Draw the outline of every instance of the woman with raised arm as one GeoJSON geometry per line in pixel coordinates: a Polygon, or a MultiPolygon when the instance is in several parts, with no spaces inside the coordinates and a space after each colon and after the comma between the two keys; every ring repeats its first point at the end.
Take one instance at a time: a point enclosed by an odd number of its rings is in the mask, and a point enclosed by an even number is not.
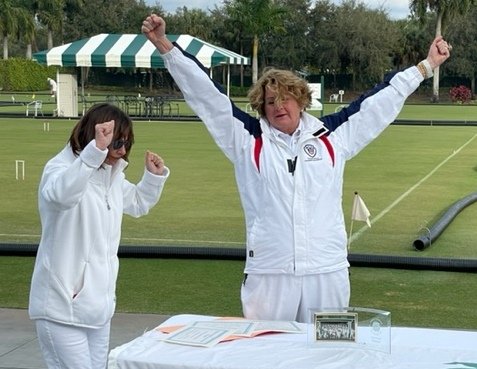
{"type": "Polygon", "coordinates": [[[306,108],[310,105],[311,93],[305,80],[286,70],[267,69],[249,92],[250,105],[259,113],[259,118],[247,114],[239,109],[210,78],[204,67],[193,57],[168,40],[166,36],[166,22],[154,13],[143,20],[142,31],[160,52],[168,70],[181,90],[187,103],[203,121],[216,143],[233,164],[246,222],[246,256],[245,275],[241,289],[241,297],[244,316],[249,319],[310,321],[310,309],[340,309],[349,306],[350,292],[347,253],[347,237],[342,206],[342,188],[345,163],[357,154],[395,120],[407,97],[414,92],[423,80],[432,76],[433,70],[449,57],[449,44],[440,36],[431,43],[427,58],[418,64],[391,76],[339,112],[319,119],[307,113],[306,108]]]}
{"type": "Polygon", "coordinates": [[[165,182],[170,174],[160,155],[147,151],[145,155],[145,167],[143,177],[137,185],[130,183],[125,177],[124,170],[128,164],[128,157],[134,142],[132,120],[121,110],[112,104],[97,104],[90,108],[74,127],[67,145],[45,165],[38,192],[42,233],[32,278],[29,307],[29,317],[35,321],[40,347],[48,368],[89,369],[106,368],[109,348],[110,322],[115,310],[116,300],[115,291],[119,265],[117,254],[121,235],[122,213],[137,217],[145,215],[159,200],[165,182]]]}

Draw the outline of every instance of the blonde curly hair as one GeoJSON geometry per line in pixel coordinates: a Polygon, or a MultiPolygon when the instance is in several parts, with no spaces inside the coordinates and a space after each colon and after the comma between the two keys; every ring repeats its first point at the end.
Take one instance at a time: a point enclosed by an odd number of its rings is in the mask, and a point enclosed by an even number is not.
{"type": "Polygon", "coordinates": [[[284,101],[286,95],[290,95],[297,101],[299,106],[303,110],[311,105],[311,90],[309,89],[307,81],[290,71],[271,68],[264,71],[264,72],[254,86],[252,86],[248,93],[248,97],[252,109],[258,112],[260,116],[265,117],[265,94],[267,88],[276,95],[275,100],[275,104],[280,105],[280,103],[284,101]]]}

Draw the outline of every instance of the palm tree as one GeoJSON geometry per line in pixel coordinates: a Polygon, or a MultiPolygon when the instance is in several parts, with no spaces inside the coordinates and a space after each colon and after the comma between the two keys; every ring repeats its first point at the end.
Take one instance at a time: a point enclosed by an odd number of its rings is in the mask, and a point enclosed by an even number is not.
{"type": "Polygon", "coordinates": [[[19,32],[20,36],[27,42],[27,48],[24,56],[28,59],[32,59],[32,44],[34,41],[36,32],[34,19],[30,13],[26,10],[25,10],[19,20],[19,27],[21,28],[21,32],[19,32]]]}
{"type": "Polygon", "coordinates": [[[19,6],[24,9],[24,13],[21,17],[18,22],[19,30],[19,34],[26,42],[26,50],[25,55],[27,59],[32,59],[32,45],[35,40],[36,32],[35,10],[34,3],[30,0],[17,0],[19,6]]]}
{"type": "Polygon", "coordinates": [[[63,25],[67,15],[65,11],[69,8],[73,11],[83,6],[85,0],[36,0],[37,17],[40,22],[47,27],[48,33],[48,37],[47,46],[50,50],[53,46],[53,33],[59,34],[62,42],[63,42],[63,25]]]}
{"type": "Polygon", "coordinates": [[[62,29],[63,25],[63,21],[64,15],[63,10],[65,5],[63,0],[37,0],[36,4],[37,8],[36,16],[40,23],[47,27],[47,48],[50,49],[53,47],[53,33],[60,33],[62,29]]]}
{"type": "MultiPolygon", "coordinates": [[[[213,40],[219,45],[228,45],[228,49],[236,51],[241,55],[245,55],[245,50],[244,46],[246,41],[244,35],[243,25],[228,17],[225,13],[224,9],[216,7],[211,13],[212,21],[214,25],[213,36],[213,40]]],[[[244,65],[242,64],[238,66],[240,73],[240,87],[244,87],[244,65]]]]}
{"type": "Polygon", "coordinates": [[[252,82],[255,83],[258,78],[258,61],[259,35],[267,34],[272,31],[278,31],[283,30],[282,21],[282,16],[286,13],[286,9],[276,4],[274,0],[231,0],[230,2],[226,1],[224,3],[226,11],[232,20],[241,24],[243,29],[248,31],[253,38],[252,65],[252,82]]]}
{"type": "MultiPolygon", "coordinates": [[[[464,15],[470,8],[472,6],[476,5],[477,0],[411,0],[410,5],[411,12],[417,15],[418,18],[424,23],[426,19],[426,14],[429,9],[432,12],[436,13],[437,17],[435,36],[441,36],[443,31],[450,23],[453,18],[458,15],[464,15]]],[[[433,95],[432,102],[439,102],[439,66],[434,70],[433,85],[433,95]]]]}
{"type": "Polygon", "coordinates": [[[0,31],[2,36],[3,44],[3,59],[8,59],[8,40],[9,36],[14,35],[18,35],[22,29],[23,26],[29,28],[30,23],[28,23],[29,16],[26,10],[18,5],[14,0],[0,0],[0,31]]]}

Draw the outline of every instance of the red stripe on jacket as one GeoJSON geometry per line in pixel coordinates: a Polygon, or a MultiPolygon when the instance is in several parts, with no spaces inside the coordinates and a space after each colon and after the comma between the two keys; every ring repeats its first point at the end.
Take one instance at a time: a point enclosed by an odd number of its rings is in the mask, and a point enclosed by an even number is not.
{"type": "Polygon", "coordinates": [[[335,156],[333,147],[327,136],[323,135],[319,137],[325,145],[325,146],[327,149],[329,154],[332,161],[333,167],[335,164],[335,156]]]}
{"type": "Polygon", "coordinates": [[[262,137],[260,136],[255,139],[254,154],[254,158],[257,169],[260,173],[260,154],[262,147],[263,144],[262,137]]]}

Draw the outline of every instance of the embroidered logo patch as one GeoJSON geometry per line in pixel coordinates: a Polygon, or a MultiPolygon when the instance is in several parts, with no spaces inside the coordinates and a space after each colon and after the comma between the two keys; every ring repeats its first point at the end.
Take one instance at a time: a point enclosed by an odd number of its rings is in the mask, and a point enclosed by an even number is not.
{"type": "Polygon", "coordinates": [[[317,150],[315,146],[311,144],[307,144],[304,146],[304,150],[307,155],[311,158],[314,158],[316,156],[317,152],[317,150]]]}

